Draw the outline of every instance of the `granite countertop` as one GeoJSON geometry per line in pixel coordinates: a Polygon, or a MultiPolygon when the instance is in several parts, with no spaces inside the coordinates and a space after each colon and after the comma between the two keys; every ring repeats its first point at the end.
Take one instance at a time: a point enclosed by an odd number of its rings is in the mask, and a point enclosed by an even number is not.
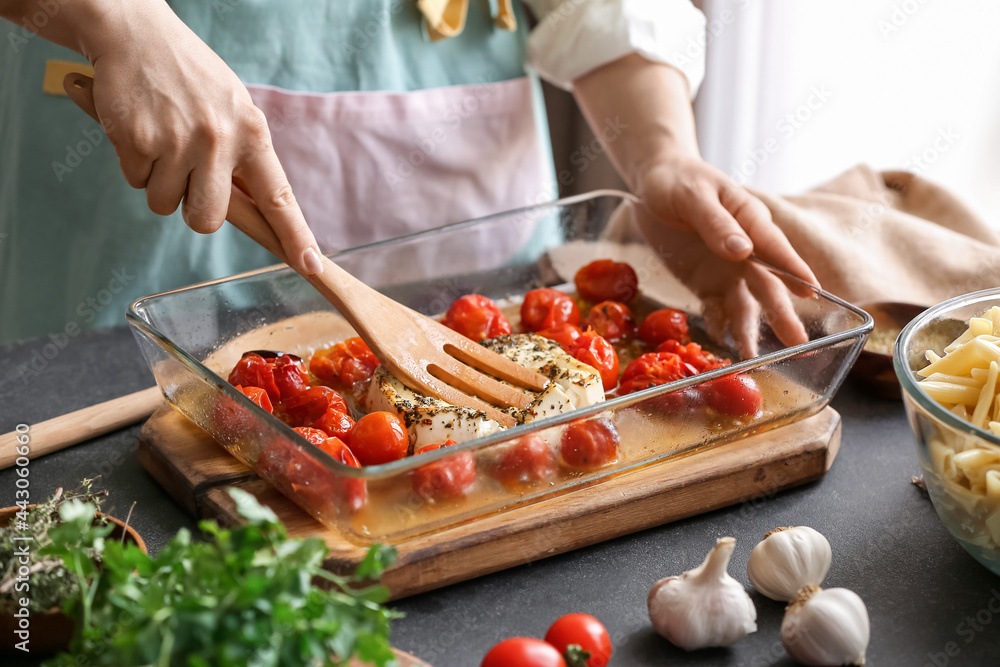
{"type": "MultiPolygon", "coordinates": [[[[826,534],[833,548],[833,565],[824,584],[851,588],[865,600],[871,616],[872,635],[868,665],[1000,665],[1000,580],[962,551],[937,518],[928,497],[909,480],[920,471],[901,403],[870,398],[847,385],[832,403],[843,416],[843,445],[831,472],[817,483],[501,572],[394,603],[408,616],[394,623],[393,644],[440,667],[474,667],[493,644],[511,635],[543,636],[549,624],[565,612],[587,612],[603,620],[615,642],[611,667],[676,664],[757,666],[794,664],[782,650],[778,634],[784,606],[752,593],[758,612],[758,631],[731,649],[713,649],[687,654],[669,645],[651,630],[644,601],[655,580],[697,566],[719,536],[730,535],[738,539],[730,573],[746,585],[745,564],[750,551],[766,531],[778,526],[806,524],[826,534]]],[[[35,340],[0,347],[0,433],[153,385],[152,379],[129,332],[122,328],[79,335],[66,341],[35,340]]],[[[115,513],[124,514],[133,501],[137,502],[131,522],[155,552],[181,527],[195,528],[195,521],[146,474],[133,455],[138,425],[88,443],[35,460],[30,465],[31,494],[36,499],[49,495],[59,486],[74,486],[81,478],[101,474],[115,513]]],[[[0,471],[0,506],[14,504],[14,470],[0,471]]]]}

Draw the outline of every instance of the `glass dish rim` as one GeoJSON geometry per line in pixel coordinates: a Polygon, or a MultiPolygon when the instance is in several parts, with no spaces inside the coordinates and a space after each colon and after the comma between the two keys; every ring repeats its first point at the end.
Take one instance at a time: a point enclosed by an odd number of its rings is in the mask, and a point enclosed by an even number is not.
{"type": "MultiPolygon", "coordinates": [[[[596,415],[609,409],[618,409],[733,373],[743,372],[869,334],[875,325],[871,315],[864,310],[753,255],[749,258],[778,276],[808,287],[817,297],[831,302],[862,318],[862,323],[855,327],[794,346],[787,347],[725,367],[608,400],[588,407],[521,425],[483,437],[423,454],[418,461],[410,457],[383,464],[354,468],[338,461],[294,431],[291,427],[258,406],[213,371],[176,344],[153,325],[142,318],[137,309],[145,302],[176,294],[257,276],[264,273],[293,272],[287,265],[278,264],[234,275],[141,297],[130,304],[126,312],[126,319],[130,325],[144,332],[202,379],[213,383],[232,399],[240,403],[251,412],[255,412],[289,441],[308,451],[338,475],[366,479],[379,479],[398,475],[439,459],[465,451],[484,449],[513,438],[596,415]]],[[[639,204],[641,200],[633,194],[613,189],[600,189],[573,196],[441,226],[329,253],[331,260],[337,256],[487,222],[491,220],[525,214],[542,209],[564,206],[609,196],[639,204]]]]}
{"type": "Polygon", "coordinates": [[[969,422],[960,418],[947,410],[920,388],[919,383],[911,378],[912,372],[903,360],[904,351],[915,333],[930,321],[945,312],[966,306],[975,305],[978,301],[990,298],[1000,298],[1000,288],[989,288],[957,296],[942,302],[925,310],[906,325],[898,336],[893,349],[893,365],[895,373],[903,390],[925,413],[954,430],[980,439],[993,446],[1000,448],[1000,437],[969,422]]]}

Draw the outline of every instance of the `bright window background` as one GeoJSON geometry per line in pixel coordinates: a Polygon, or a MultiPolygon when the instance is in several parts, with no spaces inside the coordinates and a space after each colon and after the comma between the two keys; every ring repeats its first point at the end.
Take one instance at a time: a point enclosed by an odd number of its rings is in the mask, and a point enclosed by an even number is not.
{"type": "Polygon", "coordinates": [[[828,3],[817,0],[707,0],[703,3],[712,35],[707,43],[708,72],[696,104],[701,146],[704,157],[749,186],[790,194],[810,188],[863,161],[878,169],[906,168],[949,187],[990,223],[1000,228],[1000,2],[993,0],[843,0],[828,3]]]}

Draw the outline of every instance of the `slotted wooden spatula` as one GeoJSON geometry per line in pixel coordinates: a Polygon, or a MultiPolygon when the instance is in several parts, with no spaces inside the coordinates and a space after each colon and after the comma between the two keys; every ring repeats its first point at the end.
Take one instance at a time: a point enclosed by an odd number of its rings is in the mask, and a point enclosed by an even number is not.
{"type": "MultiPolygon", "coordinates": [[[[533,400],[532,396],[500,382],[496,378],[533,391],[540,391],[548,385],[547,378],[483,347],[437,322],[390,299],[353,277],[325,256],[321,256],[324,268],[322,275],[303,275],[347,320],[390,372],[411,389],[456,405],[480,410],[507,428],[516,424],[514,417],[495,406],[527,408],[533,400]]],[[[244,192],[234,185],[226,219],[283,262],[289,262],[278,238],[254,203],[244,192]]],[[[100,122],[93,100],[93,78],[73,72],[64,78],[64,87],[69,97],[93,118],[100,122]]]]}

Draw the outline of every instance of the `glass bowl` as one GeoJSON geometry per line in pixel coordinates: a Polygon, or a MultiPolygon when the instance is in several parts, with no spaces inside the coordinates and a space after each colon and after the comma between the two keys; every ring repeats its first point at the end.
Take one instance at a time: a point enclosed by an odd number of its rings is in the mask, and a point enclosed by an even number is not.
{"type": "Polygon", "coordinates": [[[927,349],[943,355],[943,349],[966,330],[970,318],[981,315],[993,305],[1000,305],[1000,289],[990,289],[957,297],[926,310],[903,329],[895,344],[893,360],[909,422],[915,436],[918,454],[928,492],[938,515],[951,534],[974,558],[1000,576],[1000,473],[993,480],[984,470],[987,466],[971,461],[997,458],[996,470],[1000,470],[1000,438],[953,414],[921,389],[917,372],[928,364],[924,354],[927,349]]]}
{"type": "MultiPolygon", "coordinates": [[[[284,266],[143,298],[133,303],[126,315],[156,380],[172,405],[318,520],[356,543],[393,542],[587,487],[644,466],[661,465],[672,456],[812,416],[828,404],[873,328],[868,314],[820,290],[815,298],[791,300],[811,339],[794,347],[783,346],[762,318],[758,333],[760,355],[734,365],[414,457],[359,469],[337,462],[231,387],[225,379],[244,351],[262,349],[291,352],[308,359],[312,352],[354,335],[336,312],[305,280],[284,266]],[[621,440],[616,459],[598,467],[573,467],[560,454],[559,443],[570,421],[604,419],[616,429],[621,440]],[[763,409],[751,419],[723,419],[697,399],[708,382],[736,372],[753,378],[763,391],[763,409]],[[531,480],[509,479],[507,462],[514,448],[536,434],[556,456],[531,480]],[[458,494],[446,493],[448,477],[440,468],[474,471],[474,482],[458,494]]],[[[528,290],[542,286],[570,289],[576,269],[595,258],[611,257],[631,263],[639,275],[642,302],[649,307],[673,306],[693,314],[701,311],[700,301],[675,280],[646,242],[634,235],[635,197],[621,192],[603,191],[440,228],[338,253],[333,258],[349,272],[393,298],[427,315],[442,314],[457,297],[473,292],[513,304],[528,290]]],[[[708,345],[701,318],[690,316],[692,339],[708,345]]],[[[712,350],[736,359],[732,350],[715,346],[712,350]]]]}

